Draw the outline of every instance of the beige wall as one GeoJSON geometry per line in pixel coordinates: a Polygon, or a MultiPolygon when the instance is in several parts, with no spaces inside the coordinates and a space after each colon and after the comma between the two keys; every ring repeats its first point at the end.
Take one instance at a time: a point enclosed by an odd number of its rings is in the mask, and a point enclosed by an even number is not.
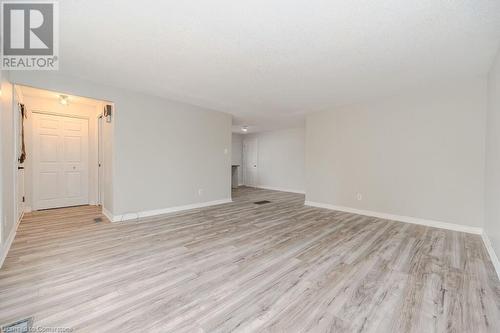
{"type": "Polygon", "coordinates": [[[483,227],[484,201],[486,82],[482,78],[462,84],[423,88],[395,97],[361,105],[308,115],[306,123],[306,200],[314,202],[363,210],[439,221],[475,227],[483,227]],[[362,195],[362,200],[358,200],[358,193],[362,195]]]}

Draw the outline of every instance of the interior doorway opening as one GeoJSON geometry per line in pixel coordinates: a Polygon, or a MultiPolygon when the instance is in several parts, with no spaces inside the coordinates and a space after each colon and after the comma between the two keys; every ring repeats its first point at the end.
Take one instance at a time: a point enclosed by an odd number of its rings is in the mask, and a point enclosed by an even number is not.
{"type": "Polygon", "coordinates": [[[111,102],[19,85],[15,85],[14,94],[16,117],[16,127],[15,143],[17,160],[16,188],[17,212],[20,219],[25,212],[82,205],[98,205],[105,206],[107,188],[105,184],[110,184],[111,156],[111,143],[112,135],[111,118],[104,114],[113,107],[111,102]]]}

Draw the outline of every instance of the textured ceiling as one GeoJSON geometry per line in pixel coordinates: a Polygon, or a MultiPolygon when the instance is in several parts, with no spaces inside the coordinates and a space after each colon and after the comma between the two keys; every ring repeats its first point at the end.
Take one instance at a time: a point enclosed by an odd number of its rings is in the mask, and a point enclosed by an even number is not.
{"type": "Polygon", "coordinates": [[[61,22],[60,69],[63,73],[118,87],[122,87],[223,111],[233,114],[235,125],[249,125],[251,130],[258,130],[292,126],[303,123],[303,114],[392,94],[406,87],[430,82],[452,80],[486,74],[500,43],[500,1],[484,0],[378,0],[326,0],[265,0],[240,1],[228,0],[194,1],[65,0],[60,2],[61,22]]]}

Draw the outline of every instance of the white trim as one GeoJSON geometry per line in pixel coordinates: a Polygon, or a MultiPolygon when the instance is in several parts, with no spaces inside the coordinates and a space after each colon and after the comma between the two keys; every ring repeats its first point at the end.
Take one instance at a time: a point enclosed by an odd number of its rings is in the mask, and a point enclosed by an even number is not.
{"type": "MultiPolygon", "coordinates": [[[[96,151],[97,155],[97,168],[96,172],[97,178],[97,204],[102,206],[104,195],[103,196],[104,183],[103,178],[104,174],[103,163],[104,165],[103,138],[103,116],[102,112],[98,112],[96,128],[96,137],[97,147],[96,151]]],[[[99,108],[103,105],[99,105],[98,108],[99,108]]]]}
{"type": "Polygon", "coordinates": [[[16,231],[18,226],[19,225],[24,217],[25,213],[25,210],[22,211],[24,212],[22,212],[20,217],[17,222],[16,227],[16,231]]]}
{"type": "Polygon", "coordinates": [[[110,222],[113,222],[113,216],[106,208],[102,207],[102,214],[107,217],[110,222]]]}
{"type": "Polygon", "coordinates": [[[500,281],[500,262],[492,246],[491,242],[489,238],[485,232],[481,234],[483,242],[486,248],[496,272],[499,279],[500,281]]]}
{"type": "Polygon", "coordinates": [[[24,95],[21,88],[19,87],[21,86],[17,84],[13,84],[15,91],[17,94],[19,98],[19,102],[22,103],[23,103],[24,99],[24,95]]]}
{"type": "MultiPolygon", "coordinates": [[[[9,236],[9,240],[5,242],[6,247],[1,251],[6,250],[1,254],[0,263],[0,267],[1,267],[13,240],[19,224],[25,212],[19,212],[19,198],[20,200],[19,191],[19,168],[18,170],[19,162],[19,150],[20,146],[19,142],[20,132],[19,122],[20,114],[20,106],[23,102],[17,94],[17,90],[14,83],[13,85],[12,94],[12,128],[14,137],[12,141],[13,147],[13,189],[12,193],[13,199],[13,210],[16,223],[13,230],[9,236]]],[[[25,192],[24,187],[22,192],[25,192]]]]}
{"type": "Polygon", "coordinates": [[[408,223],[423,225],[438,228],[445,229],[462,232],[481,235],[483,232],[482,228],[478,227],[474,227],[461,225],[450,223],[431,220],[412,217],[396,215],[352,208],[348,207],[338,206],[328,204],[309,201],[305,201],[305,205],[309,206],[322,208],[352,213],[362,215],[375,217],[385,219],[408,223]]]}
{"type": "Polygon", "coordinates": [[[22,215],[21,217],[17,222],[13,229],[12,229],[10,234],[9,236],[4,243],[0,248],[0,268],[2,267],[5,260],[16,235],[18,227],[22,219],[22,215]]]}
{"type": "Polygon", "coordinates": [[[112,222],[123,222],[129,220],[139,220],[143,218],[172,213],[200,208],[217,205],[224,204],[232,202],[232,199],[228,198],[229,199],[225,199],[213,201],[199,203],[186,205],[153,210],[121,214],[123,215],[112,215],[107,211],[103,210],[103,214],[112,222]]]}
{"type": "Polygon", "coordinates": [[[25,206],[24,209],[24,213],[28,213],[32,212],[32,207],[30,206],[25,206]]]}
{"type": "Polygon", "coordinates": [[[305,194],[305,191],[301,190],[288,189],[284,188],[275,187],[262,185],[254,186],[256,188],[271,190],[285,192],[303,194],[305,194]]]}
{"type": "Polygon", "coordinates": [[[48,111],[37,109],[31,109],[31,113],[41,114],[44,115],[61,116],[71,118],[85,119],[89,121],[90,117],[85,115],[78,115],[70,114],[55,112],[48,111]]]}

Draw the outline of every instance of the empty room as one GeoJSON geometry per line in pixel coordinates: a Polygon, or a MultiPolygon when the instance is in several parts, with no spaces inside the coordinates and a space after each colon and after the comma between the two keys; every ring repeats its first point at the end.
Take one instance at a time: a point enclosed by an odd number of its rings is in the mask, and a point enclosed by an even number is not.
{"type": "Polygon", "coordinates": [[[2,0],[0,19],[0,332],[6,332],[441,332],[500,333],[500,0],[384,0],[152,1],[2,0]]]}

